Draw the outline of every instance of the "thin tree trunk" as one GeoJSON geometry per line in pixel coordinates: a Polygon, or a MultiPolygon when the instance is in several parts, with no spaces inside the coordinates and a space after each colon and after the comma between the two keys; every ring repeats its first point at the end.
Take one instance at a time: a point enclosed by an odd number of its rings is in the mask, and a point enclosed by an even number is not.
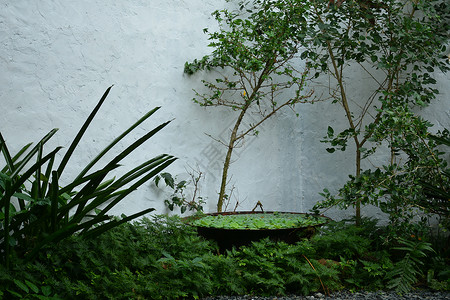
{"type": "MultiPolygon", "coordinates": [[[[361,172],[361,152],[358,144],[357,143],[356,158],[356,177],[359,177],[361,172]]],[[[359,226],[361,223],[361,206],[360,199],[356,199],[355,219],[356,226],[359,226]]]]}
{"type": "Polygon", "coordinates": [[[227,152],[223,167],[222,173],[222,177],[220,190],[219,197],[217,205],[217,212],[222,212],[224,201],[225,196],[228,173],[231,161],[232,153],[236,142],[239,138],[237,136],[239,128],[242,122],[244,116],[251,102],[247,102],[241,111],[232,131],[230,138],[227,152]]]}
{"type": "MultiPolygon", "coordinates": [[[[342,103],[348,122],[350,127],[354,132],[353,138],[356,148],[356,158],[355,156],[356,162],[356,177],[360,176],[361,168],[361,153],[360,148],[363,144],[359,142],[358,136],[356,134],[356,127],[353,121],[350,108],[348,102],[345,89],[343,82],[342,75],[339,71],[333,51],[330,42],[328,42],[328,52],[330,56],[333,67],[340,91],[342,103]]],[[[361,222],[361,204],[358,198],[355,205],[356,206],[355,213],[355,222],[358,227],[361,222]]]]}

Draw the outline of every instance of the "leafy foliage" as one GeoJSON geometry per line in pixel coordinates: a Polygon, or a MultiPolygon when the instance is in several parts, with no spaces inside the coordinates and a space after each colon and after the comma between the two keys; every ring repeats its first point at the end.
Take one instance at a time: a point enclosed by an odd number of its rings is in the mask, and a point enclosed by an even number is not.
{"type": "Polygon", "coordinates": [[[113,227],[155,210],[150,208],[130,216],[125,216],[120,220],[107,215],[108,211],[133,191],[161,171],[176,159],[172,156],[164,154],[151,159],[132,169],[117,179],[105,179],[109,173],[119,167],[119,163],[141,145],[166,126],[169,122],[164,123],[155,128],[127,147],[103,167],[95,171],[91,170],[98,161],[131,131],[155,113],[160,107],[151,110],[135,123],[97,155],[74,179],[64,186],[60,186],[60,179],[69,160],[80,140],[107,97],[111,87],[109,87],[80,130],[60,162],[59,166],[54,168],[55,156],[62,147],[58,147],[45,156],[44,145],[56,133],[57,129],[53,129],[30,150],[31,144],[26,145],[15,156],[11,155],[4,139],[0,133],[0,149],[7,163],[0,172],[0,220],[1,224],[0,259],[8,266],[10,261],[11,249],[15,250],[19,256],[25,256],[30,259],[37,255],[41,248],[51,243],[60,241],[78,232],[85,237],[94,237],[113,227]],[[27,170],[28,164],[32,164],[27,170]]]}
{"type": "Polygon", "coordinates": [[[376,227],[373,221],[364,220],[364,226],[351,226],[346,223],[346,221],[340,222],[332,222],[326,225],[322,230],[322,234],[316,236],[312,238],[316,251],[327,254],[327,259],[331,259],[337,261],[343,259],[345,260],[363,257],[365,253],[367,253],[371,247],[372,240],[372,236],[370,235],[376,227]]]}
{"type": "Polygon", "coordinates": [[[405,255],[402,259],[395,264],[393,269],[386,275],[389,280],[387,287],[396,289],[400,293],[405,293],[411,290],[412,285],[416,283],[418,275],[423,275],[422,268],[424,264],[422,258],[428,257],[426,253],[434,251],[429,243],[422,241],[410,241],[403,239],[398,240],[403,245],[399,247],[392,248],[394,249],[403,251],[405,255]]]}
{"type": "Polygon", "coordinates": [[[396,244],[386,244],[383,235],[385,228],[377,226],[375,221],[363,219],[358,228],[349,221],[330,224],[311,240],[304,240],[292,245],[268,240],[261,240],[250,245],[219,254],[216,245],[197,236],[193,228],[182,223],[179,217],[155,216],[150,219],[144,218],[131,224],[125,223],[106,232],[94,240],[75,235],[57,243],[51,244],[41,250],[33,261],[25,262],[19,257],[14,258],[14,268],[7,270],[4,265],[0,265],[0,291],[6,299],[41,298],[46,296],[56,299],[70,299],[77,298],[90,299],[103,298],[126,299],[165,299],[200,298],[209,295],[278,295],[291,294],[306,295],[319,291],[326,294],[338,289],[386,289],[389,284],[411,277],[402,271],[406,264],[405,259],[414,260],[414,282],[419,281],[435,288],[444,289],[449,268],[448,256],[437,256],[435,252],[429,250],[429,244],[410,237],[396,244]],[[418,268],[427,272],[427,279],[418,268]]]}
{"type": "Polygon", "coordinates": [[[328,219],[318,216],[312,216],[300,214],[279,213],[275,212],[274,213],[252,214],[240,214],[205,216],[198,218],[190,224],[197,226],[218,228],[235,229],[270,229],[291,228],[295,228],[313,226],[326,223],[328,219]]]}
{"type": "MultiPolygon", "coordinates": [[[[450,169],[443,159],[440,158],[442,167],[438,169],[432,169],[426,172],[425,175],[419,178],[419,184],[421,185],[423,192],[426,198],[421,200],[420,204],[427,211],[443,216],[443,226],[450,230],[449,206],[450,192],[449,188],[450,184],[450,169]]],[[[433,141],[438,146],[442,147],[446,146],[448,150],[450,146],[450,133],[447,129],[438,135],[430,135],[429,139],[433,141]]],[[[438,152],[437,155],[443,154],[442,152],[438,152]]]]}
{"type": "Polygon", "coordinates": [[[407,231],[417,209],[430,212],[437,202],[425,197],[421,181],[438,182],[439,186],[448,186],[449,182],[442,173],[447,166],[434,142],[429,139],[429,128],[433,125],[417,115],[417,108],[424,107],[433,101],[439,92],[435,87],[436,81],[433,77],[435,70],[445,71],[449,69],[447,60],[441,58],[448,38],[449,27],[443,18],[447,7],[442,1],[400,1],[396,0],[380,1],[340,1],[338,5],[331,5],[328,0],[311,1],[312,9],[308,11],[311,20],[308,31],[309,47],[302,53],[302,57],[310,59],[311,67],[316,70],[316,75],[330,74],[331,96],[343,108],[348,127],[336,134],[330,125],[323,141],[330,144],[328,152],[347,149],[349,143],[353,143],[355,150],[355,173],[335,197],[325,190],[323,195],[327,199],[315,207],[320,208],[336,205],[343,208],[356,205],[357,223],[360,218],[360,205],[372,204],[380,207],[382,211],[389,214],[393,227],[407,231]],[[380,145],[388,145],[392,156],[387,158],[385,165],[374,169],[363,170],[362,160],[375,153],[380,145]],[[369,79],[358,93],[345,88],[349,83],[347,75],[355,71],[365,73],[369,79]]]}
{"type": "MultiPolygon", "coordinates": [[[[248,290],[254,293],[267,295],[293,293],[307,295],[311,293],[322,289],[322,283],[330,289],[335,289],[339,287],[337,270],[325,266],[320,264],[314,259],[308,259],[307,254],[313,252],[311,245],[307,242],[298,244],[292,246],[282,242],[276,243],[267,239],[259,242],[253,242],[252,246],[248,247],[242,247],[240,251],[233,250],[232,254],[237,260],[238,265],[241,267],[244,281],[248,290]]],[[[326,289],[324,292],[329,293],[326,289]]]]}
{"type": "Polygon", "coordinates": [[[378,206],[382,212],[388,214],[391,224],[392,237],[398,234],[414,234],[418,231],[428,230],[426,226],[426,214],[438,215],[441,219],[441,225],[448,229],[449,223],[449,213],[448,188],[450,184],[450,178],[446,160],[438,145],[446,140],[449,132],[445,131],[437,136],[427,134],[425,138],[418,137],[415,133],[410,135],[415,137],[408,138],[402,142],[409,144],[402,147],[408,155],[407,161],[403,164],[392,164],[373,170],[366,170],[356,177],[351,175],[349,181],[339,191],[339,197],[333,196],[327,189],[321,194],[328,200],[324,203],[319,203],[316,208],[332,205],[336,205],[341,208],[347,208],[352,199],[359,198],[363,203],[378,206]],[[418,223],[413,221],[419,214],[423,220],[418,223]]]}
{"type": "Polygon", "coordinates": [[[427,284],[431,289],[436,290],[441,290],[439,291],[445,290],[450,291],[450,266],[443,256],[439,254],[439,256],[432,257],[430,266],[427,272],[427,284]]]}
{"type": "Polygon", "coordinates": [[[295,65],[300,61],[296,56],[305,38],[304,34],[306,30],[305,5],[287,0],[279,1],[268,1],[259,1],[253,6],[247,3],[242,5],[239,12],[231,12],[226,10],[216,11],[212,14],[220,25],[217,32],[210,33],[205,29],[211,41],[209,46],[213,48],[212,54],[203,57],[190,63],[186,62],[184,72],[191,75],[202,70],[216,71],[217,77],[213,80],[202,80],[208,92],[204,94],[197,92],[194,101],[202,106],[223,106],[238,112],[234,126],[229,129],[231,133],[227,143],[220,141],[227,149],[222,172],[222,178],[217,207],[218,212],[222,212],[226,191],[226,185],[229,180],[228,171],[231,160],[233,149],[241,145],[244,137],[256,131],[257,127],[284,107],[292,108],[299,103],[309,102],[312,92],[304,92],[306,77],[309,69],[295,65]],[[249,113],[257,118],[249,124],[248,128],[243,128],[249,113]]]}
{"type": "Polygon", "coordinates": [[[187,211],[193,211],[197,213],[202,213],[205,200],[200,196],[196,193],[199,193],[199,182],[203,175],[199,170],[197,173],[191,173],[191,181],[184,180],[176,182],[174,177],[169,173],[165,172],[160,174],[155,177],[154,181],[156,186],[159,186],[160,181],[164,180],[165,184],[173,190],[172,194],[169,198],[164,200],[164,202],[169,209],[169,210],[174,211],[175,207],[179,207],[181,214],[185,213],[187,211]],[[190,184],[194,186],[192,198],[188,199],[186,191],[190,184]]]}

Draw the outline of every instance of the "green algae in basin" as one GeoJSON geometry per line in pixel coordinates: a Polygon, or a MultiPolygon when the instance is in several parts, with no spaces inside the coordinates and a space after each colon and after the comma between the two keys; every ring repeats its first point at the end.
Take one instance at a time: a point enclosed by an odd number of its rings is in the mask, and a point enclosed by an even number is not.
{"type": "Polygon", "coordinates": [[[196,220],[191,223],[192,225],[200,227],[231,229],[255,230],[266,229],[278,229],[299,228],[319,225],[327,222],[327,217],[315,216],[303,214],[285,213],[279,213],[275,212],[273,213],[245,214],[211,215],[206,216],[196,220]]]}

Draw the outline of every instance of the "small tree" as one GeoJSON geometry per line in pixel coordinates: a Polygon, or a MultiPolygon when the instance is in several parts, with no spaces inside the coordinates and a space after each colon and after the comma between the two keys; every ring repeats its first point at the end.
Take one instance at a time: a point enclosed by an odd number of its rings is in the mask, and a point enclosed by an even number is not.
{"type": "Polygon", "coordinates": [[[217,70],[219,75],[214,81],[202,80],[209,92],[204,94],[196,92],[195,102],[202,106],[218,106],[227,107],[237,112],[236,120],[226,145],[227,151],[223,166],[220,190],[216,211],[221,212],[226,195],[226,187],[233,150],[242,143],[243,138],[254,132],[258,126],[284,107],[293,107],[299,103],[309,102],[312,96],[312,92],[303,92],[308,71],[306,67],[298,70],[299,65],[295,66],[296,56],[304,41],[307,21],[305,17],[306,6],[299,2],[286,0],[276,1],[265,0],[256,2],[251,8],[249,4],[241,4],[239,12],[231,12],[227,10],[215,11],[213,15],[220,25],[218,32],[210,33],[205,28],[204,32],[209,34],[210,46],[214,49],[211,54],[193,62],[185,64],[185,73],[192,74],[200,70],[217,70]],[[247,129],[243,130],[241,126],[245,116],[251,112],[259,114],[259,119],[247,129]]]}
{"type": "Polygon", "coordinates": [[[343,207],[351,205],[356,206],[356,220],[358,224],[361,217],[360,204],[370,204],[378,205],[392,216],[401,217],[421,192],[415,176],[409,176],[406,184],[395,185],[406,179],[405,174],[418,174],[425,169],[441,174],[440,169],[444,166],[433,145],[426,142],[430,123],[418,117],[414,112],[413,108],[425,106],[433,100],[439,92],[433,86],[436,82],[432,74],[437,67],[445,72],[448,68],[442,56],[448,34],[448,23],[442,20],[437,9],[443,9],[444,1],[422,0],[312,0],[309,15],[309,48],[301,54],[303,58],[309,58],[317,76],[326,73],[330,79],[330,95],[342,106],[348,128],[336,135],[331,125],[324,140],[332,145],[327,151],[345,150],[350,140],[355,146],[355,172],[348,183],[339,192],[339,197],[335,198],[326,189],[324,195],[328,200],[316,207],[336,205],[343,207]],[[380,144],[389,145],[391,156],[387,165],[373,172],[369,170],[363,171],[362,160],[374,153],[380,144]],[[361,98],[361,94],[348,89],[350,74],[356,70],[363,72],[369,77],[360,91],[369,91],[366,98],[361,98]],[[402,153],[409,156],[407,163],[401,164],[402,153]],[[389,196],[388,206],[382,200],[389,196]]]}

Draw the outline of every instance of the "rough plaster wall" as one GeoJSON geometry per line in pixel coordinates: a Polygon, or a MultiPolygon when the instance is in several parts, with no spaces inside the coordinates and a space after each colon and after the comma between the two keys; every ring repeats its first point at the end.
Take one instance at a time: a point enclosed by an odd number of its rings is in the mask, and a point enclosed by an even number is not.
{"type": "MultiPolygon", "coordinates": [[[[217,137],[225,134],[236,113],[218,108],[203,109],[190,101],[194,95],[192,89],[202,89],[200,81],[204,73],[189,77],[183,75],[183,63],[208,53],[207,40],[201,29],[207,27],[213,29],[217,26],[210,14],[214,10],[232,5],[221,0],[152,0],[116,1],[96,0],[71,2],[8,0],[0,2],[0,129],[13,153],[29,140],[36,142],[52,128],[61,128],[46,149],[59,145],[67,147],[89,113],[108,86],[115,84],[107,100],[69,165],[62,179],[68,181],[110,141],[146,112],[156,106],[162,106],[158,113],[139,128],[127,141],[129,143],[166,120],[174,119],[172,123],[123,163],[129,168],[160,153],[170,153],[180,158],[167,170],[181,179],[187,178],[190,167],[198,168],[207,175],[201,183],[201,195],[208,199],[207,211],[214,211],[219,185],[221,156],[216,153],[226,151],[204,134],[217,137]]],[[[333,191],[346,180],[348,174],[354,172],[352,152],[328,154],[320,141],[325,134],[329,121],[339,127],[343,116],[340,108],[330,103],[298,106],[299,118],[290,111],[281,113],[265,123],[258,137],[248,139],[244,148],[238,150],[235,158],[240,158],[231,166],[232,182],[236,188],[233,194],[240,203],[240,209],[252,209],[257,200],[261,200],[266,210],[279,210],[307,212],[320,197],[317,193],[326,187],[333,191]]],[[[162,199],[168,192],[159,190],[150,182],[115,208],[114,213],[130,214],[149,207],[156,207],[158,213],[166,212],[162,199]]],[[[437,74],[441,95],[434,105],[423,110],[425,116],[435,121],[438,130],[449,126],[449,75],[437,74]]],[[[349,89],[362,87],[361,77],[356,74],[354,84],[349,89]]],[[[336,217],[336,212],[330,211],[332,217],[336,217]]],[[[125,148],[125,142],[117,150],[125,148]]]]}

